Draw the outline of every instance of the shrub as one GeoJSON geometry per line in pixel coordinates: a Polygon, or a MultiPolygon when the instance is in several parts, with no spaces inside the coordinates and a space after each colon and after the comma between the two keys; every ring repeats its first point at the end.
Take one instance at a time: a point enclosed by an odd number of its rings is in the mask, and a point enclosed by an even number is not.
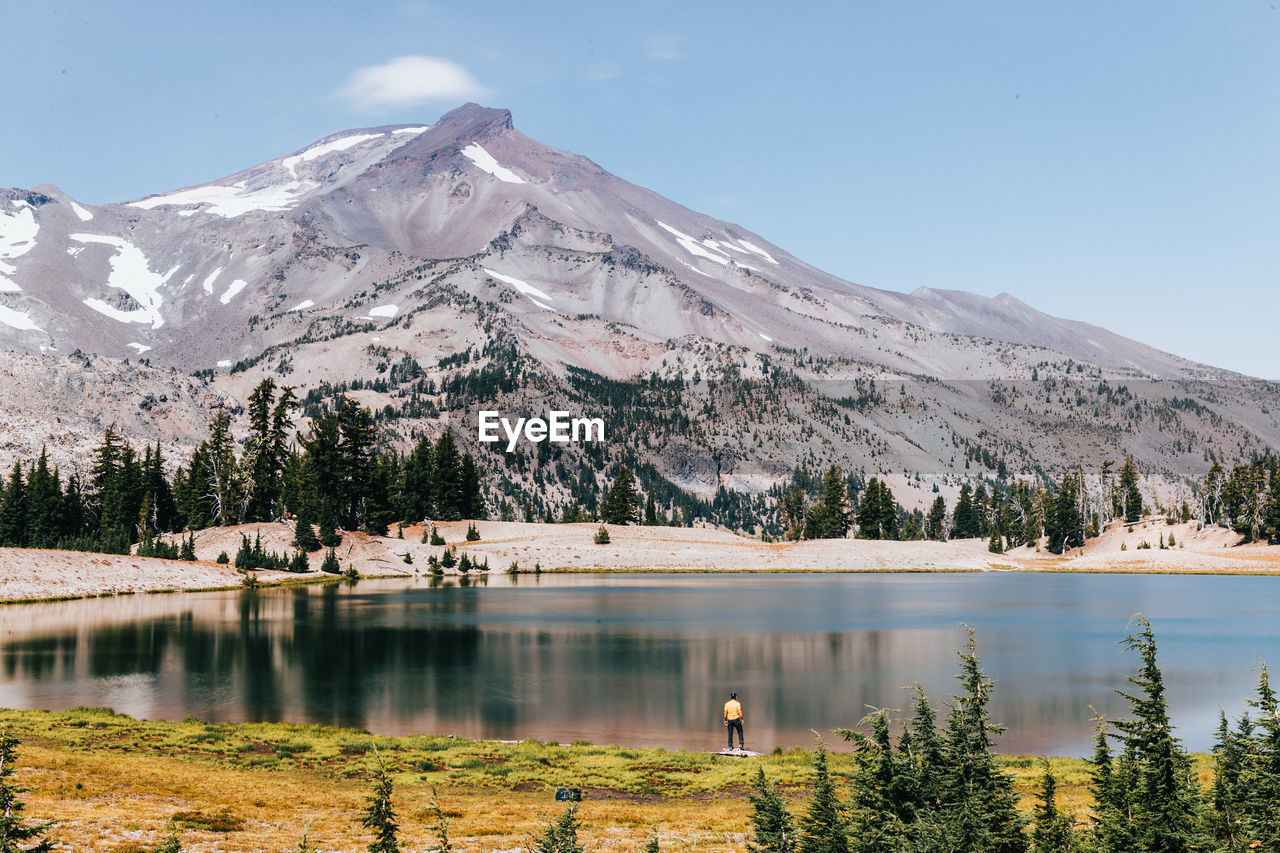
{"type": "Polygon", "coordinates": [[[601,525],[596,532],[594,538],[594,542],[597,544],[609,544],[611,540],[610,534],[608,530],[605,526],[601,525]]]}
{"type": "Polygon", "coordinates": [[[221,551],[216,559],[217,564],[225,565],[230,563],[230,559],[226,551],[221,551]]]}
{"type": "Polygon", "coordinates": [[[465,539],[469,542],[479,541],[481,537],[479,532],[474,523],[470,523],[467,529],[465,539]]]}
{"type": "Polygon", "coordinates": [[[330,574],[340,574],[341,568],[334,549],[330,547],[321,565],[321,571],[330,574]]]}

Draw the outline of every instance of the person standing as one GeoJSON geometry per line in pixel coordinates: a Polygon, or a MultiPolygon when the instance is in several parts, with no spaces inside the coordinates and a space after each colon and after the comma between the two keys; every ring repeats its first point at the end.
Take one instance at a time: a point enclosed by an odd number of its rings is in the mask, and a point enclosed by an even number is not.
{"type": "Polygon", "coordinates": [[[731,692],[729,700],[725,703],[723,713],[724,723],[727,727],[728,743],[728,749],[733,749],[733,736],[736,728],[738,737],[739,749],[745,750],[743,728],[744,718],[741,704],[737,699],[737,692],[731,692]]]}

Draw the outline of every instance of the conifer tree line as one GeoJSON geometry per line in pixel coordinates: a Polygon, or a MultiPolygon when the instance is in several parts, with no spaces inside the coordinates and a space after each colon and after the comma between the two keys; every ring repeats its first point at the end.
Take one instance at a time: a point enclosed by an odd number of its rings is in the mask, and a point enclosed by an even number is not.
{"type": "Polygon", "coordinates": [[[1188,502],[1169,507],[1153,506],[1143,498],[1136,462],[1127,457],[1117,473],[1114,462],[1105,462],[1091,484],[1081,465],[1064,472],[1057,483],[999,482],[962,483],[953,510],[939,494],[926,511],[907,511],[897,502],[887,483],[875,477],[863,482],[859,476],[846,476],[837,464],[830,466],[819,482],[800,469],[793,474],[791,487],[774,491],[782,536],[787,539],[843,538],[851,533],[861,539],[944,540],[955,538],[988,538],[992,552],[1043,541],[1050,552],[1060,553],[1096,535],[1114,520],[1134,524],[1158,510],[1170,522],[1197,520],[1204,524],[1227,526],[1248,540],[1280,543],[1280,461],[1271,454],[1235,468],[1228,474],[1216,462],[1196,490],[1195,507],[1188,502]]]}
{"type": "Polygon", "coordinates": [[[0,489],[0,546],[56,548],[127,553],[134,544],[151,546],[156,535],[210,527],[281,519],[288,513],[296,516],[301,546],[309,546],[311,525],[320,532],[315,542],[332,545],[334,529],[360,530],[383,535],[396,520],[486,518],[484,492],[473,456],[460,452],[451,433],[444,431],[434,442],[423,436],[406,456],[382,451],[372,413],[349,398],[340,396],[330,410],[322,412],[291,440],[292,416],[298,404],[292,388],[279,389],[269,377],[256,386],[248,404],[249,434],[240,449],[233,440],[229,415],[224,410],[214,415],[209,434],[169,478],[159,443],[145,446],[141,455],[112,425],[105,430],[87,477],[50,467],[46,452],[25,467],[17,462],[0,489]]]}

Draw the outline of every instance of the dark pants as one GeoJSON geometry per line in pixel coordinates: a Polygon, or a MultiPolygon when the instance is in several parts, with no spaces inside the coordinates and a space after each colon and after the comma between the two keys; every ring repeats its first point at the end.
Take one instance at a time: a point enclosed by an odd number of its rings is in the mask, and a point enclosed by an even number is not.
{"type": "Polygon", "coordinates": [[[743,724],[741,719],[729,720],[727,724],[728,742],[728,748],[733,748],[733,734],[736,728],[738,738],[739,748],[744,748],[743,724]]]}

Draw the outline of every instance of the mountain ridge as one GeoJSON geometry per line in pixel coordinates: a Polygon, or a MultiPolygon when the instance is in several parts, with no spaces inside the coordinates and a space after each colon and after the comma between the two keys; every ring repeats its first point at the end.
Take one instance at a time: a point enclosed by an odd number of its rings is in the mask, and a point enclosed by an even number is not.
{"type": "MultiPolygon", "coordinates": [[[[926,497],[935,488],[952,493],[969,470],[973,447],[999,448],[1009,471],[1043,478],[1073,459],[1101,460],[1130,452],[1168,489],[1201,476],[1218,442],[1243,455],[1276,445],[1280,426],[1265,404],[1269,386],[1170,354],[1083,322],[1051,317],[1006,293],[990,298],[962,291],[922,288],[907,294],[867,287],[824,273],[739,225],[698,213],[611,174],[583,156],[541,145],[517,131],[509,111],[468,104],[429,124],[350,129],[214,181],[116,204],[83,206],[56,188],[0,191],[0,348],[52,358],[80,352],[199,374],[231,410],[266,376],[310,390],[349,387],[409,358],[441,389],[470,372],[494,382],[490,404],[535,406],[535,386],[566,405],[607,405],[615,382],[649,395],[649,381],[682,384],[670,399],[682,431],[677,437],[664,426],[645,439],[668,481],[707,495],[723,486],[760,493],[798,467],[833,461],[926,497]],[[1173,403],[1180,394],[1206,410],[1194,417],[1173,403]],[[737,388],[742,400],[724,402],[726,388],[737,388]]],[[[480,393],[429,394],[435,415],[403,414],[423,391],[358,391],[364,404],[395,410],[401,442],[417,431],[468,430],[480,393]]],[[[555,506],[567,499],[563,483],[538,498],[555,506]]],[[[54,412],[70,412],[74,400],[52,401],[54,412]]],[[[31,446],[10,434],[9,447],[31,446]]]]}

